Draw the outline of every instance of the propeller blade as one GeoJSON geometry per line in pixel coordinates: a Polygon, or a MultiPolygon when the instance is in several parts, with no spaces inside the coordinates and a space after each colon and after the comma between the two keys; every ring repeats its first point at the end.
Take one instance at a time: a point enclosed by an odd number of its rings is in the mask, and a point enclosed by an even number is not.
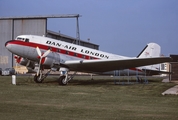
{"type": "Polygon", "coordinates": [[[41,57],[41,52],[38,46],[37,45],[36,50],[37,52],[40,57],[41,57]]]}
{"type": "Polygon", "coordinates": [[[43,58],[40,58],[39,66],[37,72],[37,76],[38,76],[40,72],[40,69],[41,65],[40,67],[41,63],[41,59],[43,58]]]}
{"type": "Polygon", "coordinates": [[[41,58],[42,60],[41,53],[42,55],[41,51],[37,45],[36,50],[37,51],[39,58],[40,56],[39,66],[37,72],[37,77],[39,74],[40,70],[41,58]]]}
{"type": "MultiPolygon", "coordinates": [[[[42,58],[47,56],[50,52],[50,49],[48,50],[43,54],[42,54],[40,49],[38,48],[40,47],[36,47],[36,50],[39,56],[40,56],[39,67],[37,73],[37,77],[40,73],[40,70],[42,58]]],[[[40,77],[41,79],[41,74],[40,77]]]]}
{"type": "Polygon", "coordinates": [[[42,58],[47,56],[50,52],[50,49],[47,51],[41,56],[42,58]]]}

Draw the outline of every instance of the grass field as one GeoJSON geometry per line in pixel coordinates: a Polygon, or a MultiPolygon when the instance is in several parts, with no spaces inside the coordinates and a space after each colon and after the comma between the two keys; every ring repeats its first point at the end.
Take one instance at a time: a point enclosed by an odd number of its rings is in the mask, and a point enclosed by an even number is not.
{"type": "Polygon", "coordinates": [[[66,120],[178,120],[178,96],[170,95],[162,96],[161,93],[171,87],[175,85],[174,83],[162,83],[160,79],[155,79],[157,80],[150,79],[148,84],[136,84],[114,85],[113,78],[98,77],[94,77],[94,80],[90,80],[90,77],[77,77],[66,86],[59,86],[57,81],[57,77],[53,76],[48,77],[42,84],[38,84],[33,82],[32,77],[24,76],[17,76],[17,85],[11,85],[11,76],[2,76],[0,79],[0,120],[66,120]]]}

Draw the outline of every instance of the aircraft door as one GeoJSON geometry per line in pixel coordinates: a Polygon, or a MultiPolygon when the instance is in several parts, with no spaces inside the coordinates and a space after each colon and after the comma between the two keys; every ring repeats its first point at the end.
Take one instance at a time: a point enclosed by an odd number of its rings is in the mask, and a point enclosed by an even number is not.
{"type": "Polygon", "coordinates": [[[55,64],[59,65],[60,63],[60,55],[57,53],[53,52],[53,57],[54,59],[53,64],[55,64]]]}

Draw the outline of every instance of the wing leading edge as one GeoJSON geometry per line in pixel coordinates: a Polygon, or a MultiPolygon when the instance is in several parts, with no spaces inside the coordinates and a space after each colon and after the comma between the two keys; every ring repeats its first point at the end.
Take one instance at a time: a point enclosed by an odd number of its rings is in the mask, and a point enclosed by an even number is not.
{"type": "Polygon", "coordinates": [[[171,58],[169,57],[156,57],[152,58],[138,58],[120,59],[116,59],[98,60],[79,60],[65,61],[64,65],[68,67],[69,67],[69,69],[73,71],[90,72],[105,72],[115,70],[127,69],[130,68],[143,66],[155,64],[166,62],[170,62],[171,60],[171,58]]]}

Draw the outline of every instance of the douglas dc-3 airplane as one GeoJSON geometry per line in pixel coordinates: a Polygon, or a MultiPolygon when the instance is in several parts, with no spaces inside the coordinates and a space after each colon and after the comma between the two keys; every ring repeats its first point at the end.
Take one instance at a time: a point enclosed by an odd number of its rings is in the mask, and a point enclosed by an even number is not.
{"type": "Polygon", "coordinates": [[[156,64],[166,62],[168,62],[172,59],[168,57],[160,57],[160,46],[155,43],[150,43],[146,45],[146,46],[137,57],[126,57],[97,50],[65,42],[58,40],[52,39],[47,37],[32,35],[20,35],[14,40],[6,41],[5,46],[11,53],[15,54],[15,58],[17,62],[21,65],[27,66],[28,67],[34,69],[35,65],[36,64],[40,65],[39,66],[35,76],[34,77],[34,82],[40,83],[47,77],[51,70],[54,71],[60,71],[59,82],[60,85],[67,85],[68,81],[70,80],[70,76],[67,75],[69,71],[85,72],[101,74],[112,74],[115,72],[122,71],[118,74],[127,74],[128,69],[130,75],[144,75],[146,70],[152,73],[157,73],[159,68],[156,64]],[[44,73],[44,69],[49,69],[49,72],[44,73]]]}

